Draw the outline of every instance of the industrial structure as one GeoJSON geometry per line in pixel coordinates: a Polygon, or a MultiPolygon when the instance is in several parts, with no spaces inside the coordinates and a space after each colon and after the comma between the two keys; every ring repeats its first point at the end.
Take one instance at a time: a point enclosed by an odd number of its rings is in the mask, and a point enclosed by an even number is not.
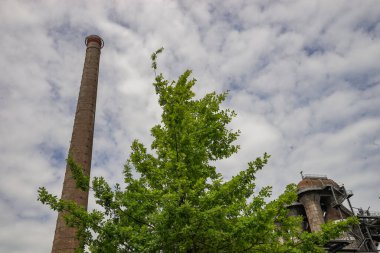
{"type": "MultiPolygon", "coordinates": [[[[104,42],[98,35],[91,35],[86,38],[85,43],[87,47],[82,77],[76,111],[71,141],[69,151],[69,155],[74,161],[78,165],[83,168],[83,171],[86,176],[90,176],[95,116],[99,66],[100,55],[104,42]]],[[[52,253],[64,252],[67,253],[73,253],[79,246],[79,242],[76,236],[76,229],[68,226],[65,222],[64,217],[64,213],[60,212],[58,215],[52,249],[52,253]]],[[[83,191],[77,188],[70,169],[67,164],[63,186],[62,195],[62,199],[75,201],[79,205],[87,209],[88,201],[88,191],[83,191]]]]}
{"type": "Polygon", "coordinates": [[[324,248],[329,252],[379,252],[378,248],[380,240],[380,214],[366,211],[360,208],[356,208],[351,205],[350,199],[353,195],[352,191],[346,190],[344,185],[340,185],[325,176],[315,175],[302,175],[302,179],[297,186],[298,194],[298,201],[289,206],[290,215],[299,215],[303,217],[302,229],[311,232],[316,232],[321,230],[321,225],[329,221],[338,222],[351,216],[357,216],[360,222],[359,224],[354,226],[341,237],[330,241],[324,248]],[[343,204],[345,203],[349,206],[347,207],[343,204]]]}

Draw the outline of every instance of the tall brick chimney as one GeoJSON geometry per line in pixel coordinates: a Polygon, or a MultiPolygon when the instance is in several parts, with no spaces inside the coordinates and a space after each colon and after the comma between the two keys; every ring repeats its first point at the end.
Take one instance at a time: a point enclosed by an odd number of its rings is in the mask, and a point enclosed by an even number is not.
{"type": "MultiPolygon", "coordinates": [[[[69,150],[69,154],[77,164],[82,166],[85,175],[90,176],[94,128],[96,103],[98,79],[100,54],[104,43],[102,39],[96,35],[90,35],[84,40],[87,47],[81,83],[78,99],[71,141],[69,150]]],[[[59,213],[58,216],[52,249],[52,253],[64,252],[67,253],[74,253],[79,246],[79,242],[76,238],[76,229],[67,226],[64,220],[63,213],[59,213]]],[[[88,204],[88,193],[77,188],[69,167],[67,165],[63,186],[62,195],[62,199],[74,201],[86,209],[88,204]]]]}

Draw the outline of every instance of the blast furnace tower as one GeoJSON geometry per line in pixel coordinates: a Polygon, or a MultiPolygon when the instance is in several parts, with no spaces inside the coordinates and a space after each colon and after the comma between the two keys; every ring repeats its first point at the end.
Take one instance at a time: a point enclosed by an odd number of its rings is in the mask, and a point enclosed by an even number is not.
{"type": "MultiPolygon", "coordinates": [[[[90,176],[94,128],[98,78],[100,54],[104,44],[102,39],[96,35],[91,35],[85,38],[85,43],[87,47],[82,77],[78,99],[72,135],[69,151],[69,154],[77,164],[81,166],[86,176],[90,176]]],[[[79,246],[79,242],[76,238],[76,229],[67,226],[63,217],[64,213],[59,213],[57,221],[52,249],[52,253],[64,252],[67,253],[73,253],[79,246]]],[[[62,199],[74,201],[86,209],[88,204],[88,191],[83,191],[77,188],[68,165],[67,166],[63,186],[62,195],[62,199]]]]}
{"type": "Polygon", "coordinates": [[[355,216],[359,219],[359,224],[353,226],[343,235],[328,242],[324,247],[327,252],[335,253],[336,252],[346,253],[353,252],[378,252],[377,248],[380,241],[380,213],[365,211],[360,208],[356,208],[351,205],[350,199],[353,195],[352,191],[346,189],[343,185],[339,185],[334,181],[322,175],[302,175],[302,179],[297,186],[298,194],[298,201],[289,206],[290,215],[303,216],[303,230],[311,232],[316,232],[321,231],[321,226],[328,221],[334,222],[338,222],[351,216],[355,216]],[[343,204],[348,202],[348,208],[343,204]],[[359,212],[354,212],[355,208],[359,212]]]}

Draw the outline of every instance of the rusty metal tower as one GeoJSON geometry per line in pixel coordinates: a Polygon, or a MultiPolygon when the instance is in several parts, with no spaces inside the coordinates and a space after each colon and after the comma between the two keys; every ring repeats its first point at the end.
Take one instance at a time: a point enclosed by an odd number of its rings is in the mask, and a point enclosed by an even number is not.
{"type": "MultiPolygon", "coordinates": [[[[69,151],[69,154],[77,164],[81,166],[86,176],[90,176],[95,118],[99,65],[101,50],[104,44],[103,39],[96,35],[91,35],[85,38],[85,43],[87,47],[82,77],[78,99],[72,135],[69,151]]],[[[63,217],[65,213],[59,213],[57,221],[52,249],[52,253],[65,252],[73,253],[79,246],[79,242],[76,238],[76,229],[67,226],[63,217]]],[[[67,166],[63,186],[62,195],[62,199],[74,201],[86,209],[88,204],[88,191],[83,191],[77,188],[68,165],[67,166]]]]}
{"type": "Polygon", "coordinates": [[[351,227],[344,235],[329,242],[324,246],[327,252],[340,252],[344,253],[353,252],[378,252],[377,248],[380,241],[380,214],[376,213],[365,212],[360,208],[358,208],[359,212],[355,213],[354,209],[351,204],[350,199],[353,195],[352,191],[346,190],[344,185],[339,185],[334,181],[322,175],[302,175],[302,179],[297,186],[298,192],[298,201],[289,206],[290,215],[298,215],[303,217],[303,230],[311,232],[316,232],[321,230],[321,225],[329,221],[338,222],[352,216],[356,216],[360,224],[351,227]],[[344,202],[347,202],[349,207],[344,206],[344,202]]]}

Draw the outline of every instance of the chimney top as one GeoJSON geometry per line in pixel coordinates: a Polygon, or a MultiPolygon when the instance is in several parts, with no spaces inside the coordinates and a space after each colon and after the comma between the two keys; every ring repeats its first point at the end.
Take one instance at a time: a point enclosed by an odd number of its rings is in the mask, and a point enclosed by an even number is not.
{"type": "Polygon", "coordinates": [[[104,44],[104,42],[102,38],[97,35],[90,35],[86,37],[85,42],[86,46],[89,47],[89,45],[92,41],[93,42],[97,43],[100,48],[103,48],[104,44]]]}

